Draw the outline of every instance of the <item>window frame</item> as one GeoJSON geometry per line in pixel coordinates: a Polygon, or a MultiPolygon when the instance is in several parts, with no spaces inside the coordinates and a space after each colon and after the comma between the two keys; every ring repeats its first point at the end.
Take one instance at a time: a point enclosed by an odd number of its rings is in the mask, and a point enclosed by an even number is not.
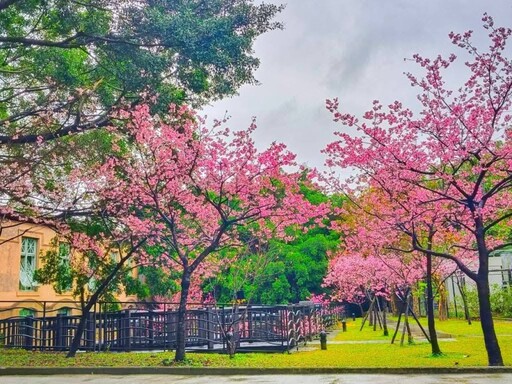
{"type": "MultiPolygon", "coordinates": [[[[66,268],[67,272],[71,275],[71,244],[67,242],[58,242],[58,251],[60,267],[66,268]]],[[[73,286],[73,282],[71,280],[68,285],[60,287],[63,292],[70,292],[73,286]]]]}
{"type": "Polygon", "coordinates": [[[37,285],[34,278],[34,274],[37,268],[37,260],[39,245],[39,238],[27,236],[22,236],[21,239],[20,250],[19,273],[18,285],[19,291],[24,292],[31,292],[36,291],[37,285]],[[28,241],[33,241],[33,252],[29,253],[27,249],[28,245],[26,245],[28,241]],[[26,282],[30,281],[29,285],[24,285],[24,279],[26,282]],[[26,261],[32,259],[29,268],[29,263],[26,261]],[[28,275],[31,271],[32,275],[28,277],[28,275]]]}

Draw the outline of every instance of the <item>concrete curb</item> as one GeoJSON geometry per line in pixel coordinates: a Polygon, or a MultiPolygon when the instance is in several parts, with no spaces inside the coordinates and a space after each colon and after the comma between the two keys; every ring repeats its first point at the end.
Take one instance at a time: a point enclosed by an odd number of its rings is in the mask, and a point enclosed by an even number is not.
{"type": "Polygon", "coordinates": [[[470,367],[450,368],[446,367],[398,368],[210,368],[188,367],[57,367],[18,367],[14,368],[8,367],[0,367],[0,376],[23,375],[106,375],[150,375],[154,374],[181,375],[221,375],[226,376],[241,375],[245,376],[266,375],[297,375],[320,374],[366,374],[421,375],[452,374],[481,374],[512,373],[512,367],[470,367]]]}

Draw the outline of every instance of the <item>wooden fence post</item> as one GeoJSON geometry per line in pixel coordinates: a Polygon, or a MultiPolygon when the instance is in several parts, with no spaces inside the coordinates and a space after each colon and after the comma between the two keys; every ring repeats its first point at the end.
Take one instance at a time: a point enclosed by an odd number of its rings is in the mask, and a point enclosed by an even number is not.
{"type": "Polygon", "coordinates": [[[95,349],[96,339],[95,331],[96,327],[96,322],[95,313],[93,313],[89,312],[87,316],[85,333],[86,337],[85,343],[87,350],[91,350],[91,351],[95,349]]]}
{"type": "Polygon", "coordinates": [[[214,348],[214,339],[215,337],[213,324],[214,318],[212,307],[207,307],[206,314],[206,338],[208,342],[207,345],[208,350],[213,350],[214,348]]]}
{"type": "Polygon", "coordinates": [[[123,328],[123,343],[125,347],[124,350],[129,351],[131,351],[131,337],[130,333],[131,321],[131,314],[130,310],[126,310],[124,311],[123,328]]]}
{"type": "Polygon", "coordinates": [[[33,335],[34,317],[32,316],[28,316],[24,318],[22,329],[22,332],[21,332],[24,337],[23,347],[26,349],[32,349],[33,345],[33,335]]]}

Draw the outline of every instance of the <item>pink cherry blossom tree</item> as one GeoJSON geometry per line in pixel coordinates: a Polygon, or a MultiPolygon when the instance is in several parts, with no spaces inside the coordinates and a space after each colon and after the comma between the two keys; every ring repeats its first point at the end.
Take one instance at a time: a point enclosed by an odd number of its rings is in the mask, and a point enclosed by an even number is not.
{"type": "Polygon", "coordinates": [[[327,146],[328,162],[331,166],[353,167],[361,171],[353,182],[361,187],[372,182],[392,191],[392,204],[400,205],[394,198],[404,191],[415,197],[408,207],[412,218],[403,229],[409,233],[415,250],[454,261],[465,274],[476,282],[480,307],[480,316],[489,365],[504,365],[494,327],[489,298],[489,254],[510,244],[507,240],[498,238],[493,231],[496,226],[509,223],[511,217],[510,194],[512,187],[512,148],[510,124],[512,77],[512,61],[504,56],[507,41],[512,33],[512,29],[495,26],[492,17],[483,15],[484,28],[488,31],[490,45],[487,50],[480,50],[471,43],[471,31],[461,34],[450,33],[452,43],[464,50],[469,58],[465,64],[467,80],[460,88],[452,90],[446,85],[443,74],[456,60],[456,55],[451,55],[446,59],[439,56],[431,60],[415,54],[414,59],[425,71],[424,78],[408,75],[413,86],[420,88],[418,99],[422,109],[417,116],[399,102],[394,102],[386,108],[376,100],[372,109],[365,113],[361,121],[351,114],[339,112],[338,100],[327,101],[328,108],[333,112],[335,119],[358,133],[337,132],[339,139],[327,146]],[[476,271],[461,261],[456,252],[457,244],[442,250],[429,248],[428,242],[421,242],[416,224],[424,209],[430,212],[435,211],[446,225],[465,231],[472,235],[472,243],[464,242],[461,247],[471,249],[478,255],[478,266],[476,271]]]}
{"type": "MultiPolygon", "coordinates": [[[[441,351],[437,339],[434,314],[434,276],[437,281],[438,290],[442,285],[442,281],[448,276],[454,272],[457,267],[451,260],[438,258],[434,260],[430,253],[416,250],[410,235],[414,232],[416,241],[424,245],[428,251],[442,251],[456,243],[458,247],[450,249],[467,267],[474,257],[464,257],[467,252],[467,243],[472,241],[467,234],[454,230],[450,225],[446,226],[435,207],[415,200],[413,195],[404,185],[402,190],[396,194],[380,185],[376,185],[370,180],[370,188],[357,196],[350,197],[349,202],[343,208],[343,217],[356,217],[357,221],[353,223],[349,220],[336,224],[345,235],[345,247],[352,252],[375,255],[388,265],[395,264],[394,271],[400,271],[397,264],[401,262],[409,268],[414,265],[420,274],[418,280],[426,280],[426,285],[428,325],[433,355],[440,355],[441,351]]],[[[409,292],[410,284],[405,284],[409,292]]],[[[403,276],[402,272],[398,275],[403,276]]]]}
{"type": "Polygon", "coordinates": [[[387,269],[378,258],[371,256],[367,257],[356,253],[341,253],[330,260],[327,274],[324,280],[324,286],[331,288],[331,299],[335,301],[343,301],[360,305],[368,300],[372,300],[376,297],[381,296],[388,300],[389,298],[391,286],[389,285],[387,269]]]}
{"type": "Polygon", "coordinates": [[[284,145],[275,143],[263,151],[259,151],[251,138],[254,124],[246,131],[232,132],[226,130],[206,128],[193,111],[185,107],[172,107],[168,116],[151,116],[148,106],[139,106],[133,110],[120,112],[119,118],[124,120],[123,126],[132,138],[129,152],[113,156],[95,172],[96,178],[89,182],[89,188],[104,204],[105,212],[115,215],[134,232],[153,233],[147,244],[158,244],[162,250],[162,256],[172,265],[179,269],[181,274],[177,337],[176,362],[185,359],[186,309],[192,280],[205,261],[215,256],[220,249],[239,245],[238,231],[241,227],[254,231],[257,236],[279,236],[286,239],[286,228],[290,226],[304,226],[314,218],[326,213],[327,207],[310,205],[300,194],[299,182],[309,182],[303,172],[292,172],[284,170],[295,166],[294,155],[287,151],[284,145]]]}

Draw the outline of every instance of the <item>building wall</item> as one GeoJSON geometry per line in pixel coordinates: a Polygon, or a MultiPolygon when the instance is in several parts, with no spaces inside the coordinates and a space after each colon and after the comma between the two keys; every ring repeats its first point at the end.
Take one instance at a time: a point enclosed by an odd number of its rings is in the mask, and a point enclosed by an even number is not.
{"type": "MultiPolygon", "coordinates": [[[[509,249],[496,254],[494,256],[489,258],[489,284],[491,289],[499,289],[502,287],[512,284],[512,271],[511,269],[512,253],[509,249]]],[[[456,277],[449,277],[445,283],[445,285],[448,290],[448,299],[450,306],[458,305],[460,311],[462,311],[462,303],[461,294],[456,282],[456,277]]],[[[476,290],[476,284],[466,276],[464,276],[464,282],[467,288],[476,290]]]]}
{"type": "MultiPolygon", "coordinates": [[[[35,310],[38,317],[43,312],[49,316],[56,315],[58,311],[68,307],[70,313],[77,313],[79,308],[74,297],[70,293],[57,294],[51,285],[39,285],[33,290],[20,290],[20,269],[22,242],[23,237],[33,238],[37,240],[36,263],[36,268],[40,268],[42,264],[40,255],[50,249],[52,240],[55,236],[55,232],[50,228],[40,225],[28,223],[2,222],[0,237],[0,319],[24,314],[23,308],[35,310]]],[[[132,302],[136,301],[136,297],[132,296],[121,295],[118,300],[132,302]]]]}

